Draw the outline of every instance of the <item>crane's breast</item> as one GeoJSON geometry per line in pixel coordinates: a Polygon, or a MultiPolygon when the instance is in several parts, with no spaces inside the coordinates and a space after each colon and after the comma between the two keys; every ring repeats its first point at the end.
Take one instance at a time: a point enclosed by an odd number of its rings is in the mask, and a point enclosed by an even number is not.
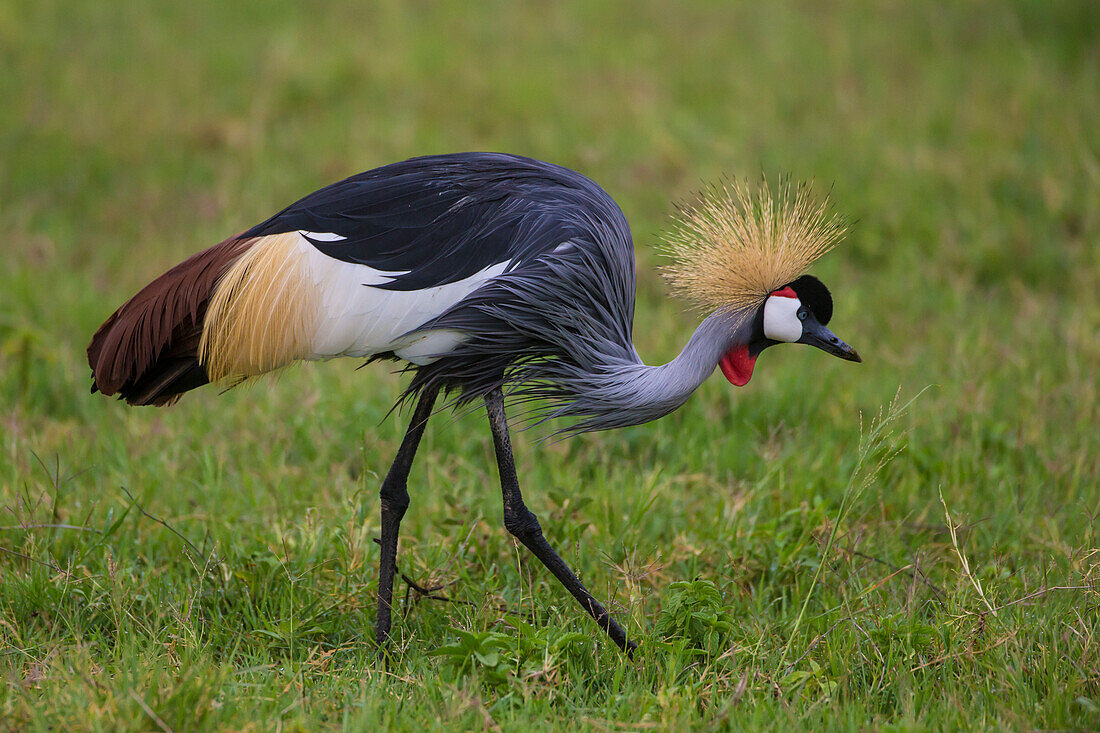
{"type": "Polygon", "coordinates": [[[447,353],[466,337],[455,330],[431,330],[409,335],[411,331],[443,313],[485,283],[507,271],[510,261],[494,263],[461,280],[415,290],[393,290],[382,287],[408,271],[387,271],[330,257],[314,245],[318,241],[339,241],[342,237],[331,233],[294,231],[260,237],[222,274],[207,309],[198,356],[212,381],[226,377],[247,377],[276,369],[298,360],[325,359],[340,356],[362,357],[389,351],[416,364],[426,364],[447,353]]]}

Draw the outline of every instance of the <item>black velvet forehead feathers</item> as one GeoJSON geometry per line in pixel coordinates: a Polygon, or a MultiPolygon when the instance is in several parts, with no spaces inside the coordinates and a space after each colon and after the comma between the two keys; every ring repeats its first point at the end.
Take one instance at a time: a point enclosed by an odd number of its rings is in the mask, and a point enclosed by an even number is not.
{"type": "Polygon", "coordinates": [[[818,279],[811,275],[803,275],[787,285],[795,292],[802,303],[809,307],[820,324],[825,325],[831,320],[833,309],[832,297],[826,286],[818,279]]]}

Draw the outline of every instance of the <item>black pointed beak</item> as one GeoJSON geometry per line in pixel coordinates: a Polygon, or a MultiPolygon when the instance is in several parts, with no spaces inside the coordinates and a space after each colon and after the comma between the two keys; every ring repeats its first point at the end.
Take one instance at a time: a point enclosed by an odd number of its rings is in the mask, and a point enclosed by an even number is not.
{"type": "Polygon", "coordinates": [[[812,316],[803,322],[803,336],[797,342],[813,346],[842,359],[859,363],[862,361],[857,352],[850,346],[840,339],[827,328],[816,321],[812,316]]]}

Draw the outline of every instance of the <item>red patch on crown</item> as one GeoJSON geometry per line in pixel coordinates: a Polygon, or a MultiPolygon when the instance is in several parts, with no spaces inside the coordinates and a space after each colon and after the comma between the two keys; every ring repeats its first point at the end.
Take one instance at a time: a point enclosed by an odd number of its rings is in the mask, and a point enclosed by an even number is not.
{"type": "Polygon", "coordinates": [[[750,380],[753,373],[756,357],[750,355],[748,345],[739,345],[724,355],[719,362],[720,369],[729,382],[736,386],[745,386],[750,380]]]}
{"type": "Polygon", "coordinates": [[[770,294],[771,296],[782,297],[797,299],[798,297],[794,290],[789,286],[787,286],[779,290],[774,291],[770,294]]]}

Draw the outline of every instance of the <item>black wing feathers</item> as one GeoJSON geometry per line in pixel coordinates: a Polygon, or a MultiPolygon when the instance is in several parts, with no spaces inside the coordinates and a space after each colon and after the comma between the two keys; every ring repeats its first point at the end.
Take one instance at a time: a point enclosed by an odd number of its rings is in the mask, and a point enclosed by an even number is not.
{"type": "Polygon", "coordinates": [[[396,274],[390,283],[374,286],[394,290],[416,290],[457,282],[493,265],[510,260],[514,265],[581,235],[587,226],[575,213],[595,204],[612,215],[622,216],[612,200],[596,184],[571,170],[516,156],[483,152],[417,158],[359,174],[309,195],[248,232],[244,236],[261,236],[296,230],[337,234],[346,238],[334,242],[310,237],[311,244],[329,257],[396,274]]]}

